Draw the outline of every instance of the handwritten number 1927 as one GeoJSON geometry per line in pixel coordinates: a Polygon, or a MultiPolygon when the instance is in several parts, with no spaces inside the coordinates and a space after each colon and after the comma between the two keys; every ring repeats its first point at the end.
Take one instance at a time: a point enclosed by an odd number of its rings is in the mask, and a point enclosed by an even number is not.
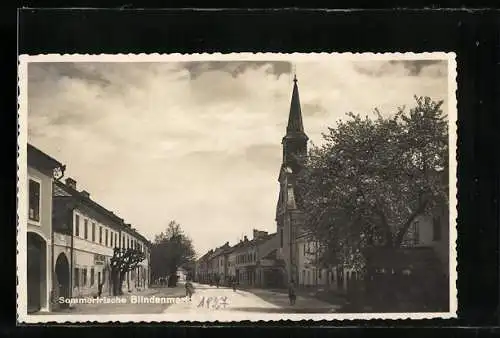
{"type": "Polygon", "coordinates": [[[205,297],[203,296],[200,301],[197,307],[199,308],[216,309],[221,309],[225,308],[228,304],[227,299],[228,298],[224,296],[216,297],[205,297]]]}

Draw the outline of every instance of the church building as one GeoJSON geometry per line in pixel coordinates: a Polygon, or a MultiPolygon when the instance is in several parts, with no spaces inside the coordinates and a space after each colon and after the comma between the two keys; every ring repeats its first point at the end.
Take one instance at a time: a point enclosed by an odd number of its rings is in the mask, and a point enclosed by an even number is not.
{"type": "Polygon", "coordinates": [[[279,180],[280,188],[276,213],[277,231],[279,238],[279,242],[278,257],[285,261],[286,277],[285,285],[292,281],[297,283],[299,276],[299,263],[297,239],[301,232],[301,228],[304,221],[304,216],[300,209],[301,203],[300,196],[297,195],[295,182],[296,176],[300,169],[297,157],[307,153],[307,147],[308,137],[305,133],[303,124],[299,93],[296,76],[294,76],[294,82],[290,108],[287,128],[286,133],[282,140],[282,163],[280,168],[278,182],[279,180]]]}

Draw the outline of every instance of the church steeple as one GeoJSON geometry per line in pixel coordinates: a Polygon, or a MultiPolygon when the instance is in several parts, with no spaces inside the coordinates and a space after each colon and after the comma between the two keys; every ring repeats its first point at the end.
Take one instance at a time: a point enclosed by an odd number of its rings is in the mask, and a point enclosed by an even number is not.
{"type": "Polygon", "coordinates": [[[287,129],[287,136],[298,136],[298,134],[301,134],[307,138],[304,131],[299,93],[297,82],[298,81],[295,73],[293,81],[294,83],[293,89],[289,114],[287,129]]]}
{"type": "Polygon", "coordinates": [[[307,151],[307,144],[308,138],[304,131],[300,101],[296,75],[294,75],[293,83],[294,82],[287,126],[286,133],[282,140],[283,148],[283,161],[282,166],[289,167],[294,171],[298,170],[297,164],[294,159],[295,155],[305,154],[307,151]]]}

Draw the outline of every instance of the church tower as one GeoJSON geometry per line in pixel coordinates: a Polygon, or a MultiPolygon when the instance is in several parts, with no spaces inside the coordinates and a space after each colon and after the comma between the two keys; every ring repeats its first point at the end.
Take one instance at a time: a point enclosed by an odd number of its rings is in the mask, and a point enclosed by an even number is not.
{"type": "Polygon", "coordinates": [[[301,168],[296,157],[307,153],[307,146],[308,138],[304,131],[297,79],[295,75],[290,108],[286,133],[282,140],[283,156],[278,180],[280,185],[280,189],[276,213],[277,230],[279,238],[279,251],[281,258],[285,261],[287,284],[291,281],[298,282],[298,278],[297,263],[298,263],[296,239],[303,217],[297,202],[300,201],[300,196],[297,196],[295,186],[295,176],[301,168]]]}

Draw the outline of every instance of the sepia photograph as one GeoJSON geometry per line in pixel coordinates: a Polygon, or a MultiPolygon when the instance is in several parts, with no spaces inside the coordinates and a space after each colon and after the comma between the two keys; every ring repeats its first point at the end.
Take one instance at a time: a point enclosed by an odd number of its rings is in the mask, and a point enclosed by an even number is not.
{"type": "Polygon", "coordinates": [[[456,65],[454,53],[317,54],[237,53],[230,54],[154,55],[21,55],[19,68],[17,315],[20,323],[71,322],[215,322],[305,320],[455,318],[457,309],[456,211],[456,65]]]}

